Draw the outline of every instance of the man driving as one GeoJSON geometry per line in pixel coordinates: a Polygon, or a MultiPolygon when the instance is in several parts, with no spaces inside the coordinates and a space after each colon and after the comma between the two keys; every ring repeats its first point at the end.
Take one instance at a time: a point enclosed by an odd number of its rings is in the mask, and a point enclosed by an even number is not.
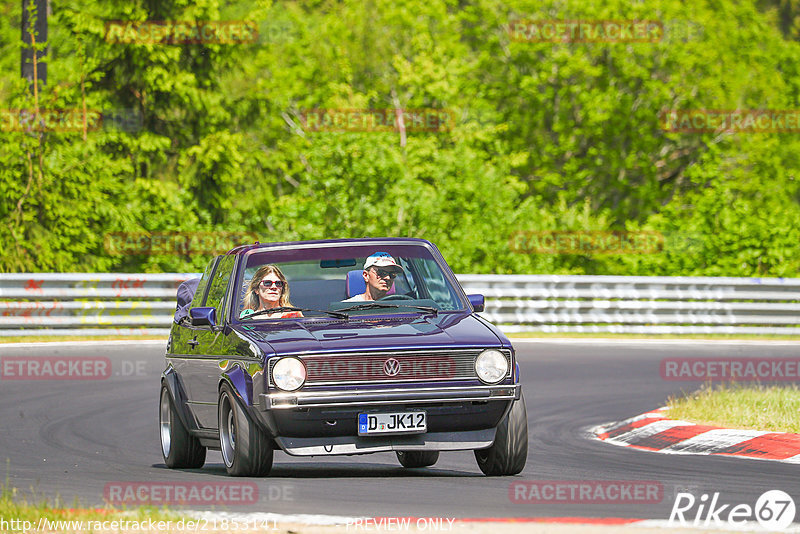
{"type": "Polygon", "coordinates": [[[366,286],[365,292],[354,296],[343,302],[364,301],[371,301],[378,300],[386,296],[391,289],[397,274],[404,270],[395,260],[391,255],[385,252],[377,252],[366,258],[363,270],[363,275],[366,286]]]}

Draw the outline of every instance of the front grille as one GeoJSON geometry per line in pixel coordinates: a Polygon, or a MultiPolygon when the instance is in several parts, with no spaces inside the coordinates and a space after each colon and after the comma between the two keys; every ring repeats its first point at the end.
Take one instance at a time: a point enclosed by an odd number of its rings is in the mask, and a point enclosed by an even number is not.
{"type": "MultiPolygon", "coordinates": [[[[307,372],[306,385],[333,385],[390,383],[424,381],[472,380],[477,378],[474,368],[474,360],[483,349],[442,349],[440,350],[405,351],[387,351],[364,353],[305,354],[296,356],[305,363],[307,372]]],[[[509,377],[513,370],[510,350],[500,350],[506,357],[509,364],[509,377]]],[[[272,385],[272,369],[278,358],[271,358],[269,364],[270,385],[272,385]]]]}

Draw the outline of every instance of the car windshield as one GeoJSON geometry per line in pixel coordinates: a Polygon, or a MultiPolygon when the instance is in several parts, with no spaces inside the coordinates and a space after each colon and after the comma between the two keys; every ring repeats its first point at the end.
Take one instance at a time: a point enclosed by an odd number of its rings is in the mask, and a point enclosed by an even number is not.
{"type": "Polygon", "coordinates": [[[339,318],[355,316],[406,313],[428,314],[467,309],[466,302],[451,282],[452,273],[446,265],[441,265],[429,247],[422,244],[403,244],[369,243],[280,247],[250,251],[246,257],[238,305],[238,317],[243,320],[254,321],[326,316],[339,318]],[[364,265],[369,261],[370,265],[365,276],[364,265]],[[277,311],[272,314],[267,310],[274,307],[277,311]]]}

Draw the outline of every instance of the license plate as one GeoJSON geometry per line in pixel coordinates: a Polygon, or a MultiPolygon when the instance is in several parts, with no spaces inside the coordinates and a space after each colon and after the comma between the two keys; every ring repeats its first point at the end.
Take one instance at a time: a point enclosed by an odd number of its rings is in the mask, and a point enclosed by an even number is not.
{"type": "Polygon", "coordinates": [[[426,422],[426,413],[423,411],[415,412],[377,413],[361,413],[358,417],[358,435],[367,435],[393,433],[423,433],[427,431],[426,422]]]}

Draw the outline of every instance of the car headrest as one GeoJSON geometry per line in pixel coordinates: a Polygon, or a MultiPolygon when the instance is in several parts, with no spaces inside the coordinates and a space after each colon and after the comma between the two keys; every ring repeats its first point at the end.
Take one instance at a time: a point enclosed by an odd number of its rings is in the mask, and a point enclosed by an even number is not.
{"type": "Polygon", "coordinates": [[[350,298],[356,295],[364,293],[366,286],[366,284],[362,276],[363,270],[352,270],[347,273],[345,293],[345,298],[350,298]]]}
{"type": "MultiPolygon", "coordinates": [[[[363,270],[352,270],[347,273],[345,293],[346,293],[346,298],[350,298],[356,295],[364,293],[366,289],[366,284],[363,277],[363,270]]],[[[387,293],[389,295],[395,294],[395,285],[394,283],[387,293]]]]}

